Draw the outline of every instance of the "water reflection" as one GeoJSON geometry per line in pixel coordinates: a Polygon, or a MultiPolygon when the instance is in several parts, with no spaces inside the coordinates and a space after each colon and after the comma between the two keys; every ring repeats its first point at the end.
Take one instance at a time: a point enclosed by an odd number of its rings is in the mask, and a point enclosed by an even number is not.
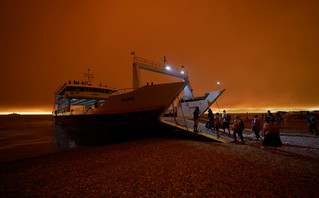
{"type": "Polygon", "coordinates": [[[115,129],[103,126],[95,127],[89,127],[77,126],[66,124],[56,123],[54,125],[55,132],[54,137],[54,146],[56,150],[68,149],[73,148],[80,146],[97,146],[109,144],[126,141],[130,141],[136,139],[159,137],[167,136],[168,133],[172,131],[172,129],[167,127],[162,124],[152,125],[152,127],[147,127],[133,128],[129,127],[127,128],[119,127],[115,129]]]}
{"type": "Polygon", "coordinates": [[[56,152],[82,146],[97,146],[110,144],[120,142],[132,141],[142,139],[156,139],[160,138],[169,139],[175,138],[178,139],[194,139],[198,138],[189,133],[176,132],[176,129],[160,123],[148,123],[142,126],[131,126],[111,128],[106,126],[97,126],[90,124],[82,124],[82,122],[76,122],[72,124],[67,124],[59,123],[51,116],[23,116],[25,115],[16,117],[0,116],[0,162],[20,159],[28,157],[34,157],[56,152]]]}
{"type": "Polygon", "coordinates": [[[70,136],[66,127],[63,127],[63,125],[60,125],[55,123],[54,125],[55,131],[54,142],[54,146],[56,150],[60,150],[70,148],[74,148],[77,146],[75,140],[70,138],[70,136]]]}

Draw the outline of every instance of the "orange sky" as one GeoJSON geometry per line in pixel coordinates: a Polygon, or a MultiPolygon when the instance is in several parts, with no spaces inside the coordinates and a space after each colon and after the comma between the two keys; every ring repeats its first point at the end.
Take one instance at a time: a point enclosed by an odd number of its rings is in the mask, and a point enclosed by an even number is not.
{"type": "MultiPolygon", "coordinates": [[[[196,94],[217,90],[216,82],[221,80],[221,87],[227,90],[218,102],[219,106],[226,109],[269,108],[319,108],[319,91],[317,79],[319,72],[319,1],[289,0],[230,0],[226,1],[202,0],[123,1],[119,0],[83,1],[78,0],[70,1],[59,0],[49,1],[29,1],[1,0],[0,5],[0,58],[1,69],[0,88],[1,92],[0,103],[0,112],[25,111],[51,111],[53,106],[53,94],[58,85],[69,80],[85,80],[82,76],[88,67],[95,75],[95,82],[103,82],[113,87],[122,88],[132,87],[132,59],[130,52],[135,51],[136,55],[160,62],[165,55],[169,64],[177,66],[184,65],[189,72],[191,84],[196,94]]],[[[148,79],[150,75],[144,72],[143,81],[165,82],[165,77],[157,79],[148,79]]]]}

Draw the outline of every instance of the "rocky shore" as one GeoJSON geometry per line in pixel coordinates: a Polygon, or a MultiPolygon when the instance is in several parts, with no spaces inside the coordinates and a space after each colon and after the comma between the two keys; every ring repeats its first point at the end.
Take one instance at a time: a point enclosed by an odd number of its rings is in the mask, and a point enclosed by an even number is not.
{"type": "Polygon", "coordinates": [[[49,155],[10,162],[4,162],[0,164],[0,197],[7,197],[319,197],[319,160],[317,155],[304,155],[282,149],[275,153],[270,149],[261,149],[256,142],[244,145],[233,143],[224,144],[212,142],[207,139],[177,134],[172,137],[154,137],[135,140],[95,147],[84,147],[49,155]]]}

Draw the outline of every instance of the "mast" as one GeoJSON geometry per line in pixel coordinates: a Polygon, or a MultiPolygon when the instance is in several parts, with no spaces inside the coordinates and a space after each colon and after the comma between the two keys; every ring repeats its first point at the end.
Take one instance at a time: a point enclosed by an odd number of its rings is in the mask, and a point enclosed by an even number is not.
{"type": "Polygon", "coordinates": [[[88,73],[84,73],[84,76],[88,78],[88,85],[91,85],[91,80],[89,79],[93,79],[94,75],[92,74],[90,74],[90,69],[88,69],[88,73]]]}

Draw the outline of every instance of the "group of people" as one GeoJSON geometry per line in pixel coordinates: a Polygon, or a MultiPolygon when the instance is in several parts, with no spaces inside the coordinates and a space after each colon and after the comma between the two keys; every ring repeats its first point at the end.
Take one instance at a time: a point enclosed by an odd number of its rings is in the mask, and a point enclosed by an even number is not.
{"type": "MultiPolygon", "coordinates": [[[[223,113],[220,115],[218,112],[214,117],[212,110],[208,108],[208,121],[206,124],[206,128],[213,130],[214,129],[215,130],[217,134],[217,138],[221,137],[220,136],[220,129],[223,129],[223,133],[226,133],[226,129],[228,130],[228,134],[231,135],[230,130],[231,116],[225,112],[227,111],[223,109],[223,113]]],[[[239,136],[243,144],[244,143],[245,143],[242,132],[243,132],[244,128],[244,124],[242,120],[237,115],[234,117],[234,121],[232,127],[233,131],[233,136],[236,142],[237,140],[237,135],[239,136]]],[[[197,132],[198,121],[199,109],[197,106],[194,112],[194,131],[197,132]]]]}
{"type": "MultiPolygon", "coordinates": [[[[263,147],[271,146],[275,148],[282,146],[282,143],[279,135],[281,119],[281,115],[279,114],[274,115],[268,110],[267,114],[264,118],[264,123],[259,119],[257,114],[254,116],[254,120],[252,122],[252,130],[255,134],[258,141],[261,140],[260,132],[262,131],[264,138],[262,144],[263,147]]],[[[230,115],[226,113],[226,110],[223,111],[223,114],[216,113],[214,117],[212,110],[208,108],[208,121],[206,124],[206,128],[216,131],[218,139],[220,136],[220,129],[222,129],[225,134],[227,129],[229,136],[230,134],[230,128],[231,119],[230,115]]],[[[243,135],[243,131],[245,127],[243,122],[241,118],[237,115],[235,115],[233,121],[233,125],[232,123],[231,128],[233,131],[233,137],[235,142],[237,142],[237,138],[240,138],[242,144],[246,144],[243,135]]],[[[200,112],[197,106],[194,112],[194,131],[197,132],[198,121],[200,112]]]]}
{"type": "Polygon", "coordinates": [[[261,130],[263,133],[264,138],[262,143],[262,147],[266,147],[269,146],[274,147],[276,152],[277,147],[283,146],[282,145],[282,144],[279,133],[280,133],[281,117],[280,113],[277,113],[275,117],[268,109],[267,114],[264,118],[264,124],[262,124],[262,121],[258,118],[258,114],[254,116],[254,120],[252,122],[252,129],[255,133],[256,137],[257,140],[261,139],[260,134],[261,130]]]}
{"type": "MultiPolygon", "coordinates": [[[[262,147],[266,147],[269,146],[274,147],[276,152],[277,147],[283,146],[280,137],[281,124],[282,120],[282,116],[280,112],[278,112],[274,115],[268,110],[266,115],[262,116],[263,120],[258,117],[258,115],[254,115],[254,119],[252,122],[252,130],[255,134],[257,141],[262,141],[262,147]],[[261,138],[261,132],[264,139],[261,138]]],[[[220,129],[222,129],[225,134],[227,129],[230,136],[230,127],[231,119],[230,115],[226,113],[224,109],[223,114],[215,113],[215,117],[211,109],[208,109],[208,120],[206,124],[207,129],[215,130],[219,139],[220,135],[220,129]]],[[[245,144],[245,141],[243,137],[244,123],[238,115],[235,115],[231,128],[233,131],[233,136],[235,143],[237,140],[237,138],[240,138],[242,143],[245,144]]],[[[306,121],[309,127],[309,131],[318,135],[317,121],[312,113],[308,112],[307,114],[306,121]]],[[[194,113],[194,132],[198,132],[198,126],[199,116],[200,112],[198,107],[196,107],[194,113]]]]}

